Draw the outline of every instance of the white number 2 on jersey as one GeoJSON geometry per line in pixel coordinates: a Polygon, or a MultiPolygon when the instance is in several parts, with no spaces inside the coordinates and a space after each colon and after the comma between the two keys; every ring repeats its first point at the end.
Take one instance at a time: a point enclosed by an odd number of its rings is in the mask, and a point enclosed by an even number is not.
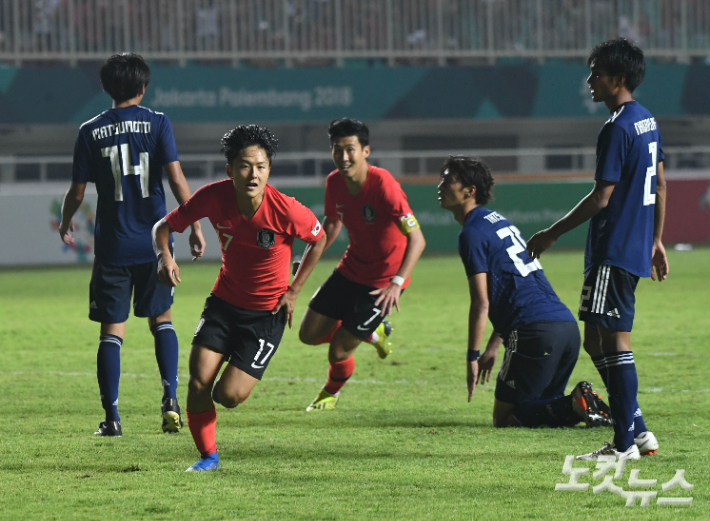
{"type": "Polygon", "coordinates": [[[140,151],[139,156],[140,165],[131,165],[129,144],[120,144],[120,154],[122,161],[119,163],[119,150],[117,146],[108,147],[101,149],[102,156],[110,158],[111,167],[115,183],[115,201],[123,201],[122,175],[139,175],[142,194],[143,199],[149,197],[148,183],[149,179],[149,153],[140,151]]]}
{"type": "Polygon", "coordinates": [[[656,194],[651,192],[652,180],[653,176],[657,175],[657,142],[651,142],[649,145],[649,152],[651,155],[652,166],[648,167],[646,173],[644,187],[644,192],[643,205],[646,206],[655,204],[656,194]]]}
{"type": "Polygon", "coordinates": [[[517,269],[522,276],[525,277],[530,273],[543,268],[537,259],[536,259],[531,262],[526,264],[518,255],[526,250],[526,242],[522,237],[519,230],[515,226],[511,225],[511,226],[498,230],[497,235],[502,239],[509,237],[514,245],[507,248],[506,251],[517,269]]]}

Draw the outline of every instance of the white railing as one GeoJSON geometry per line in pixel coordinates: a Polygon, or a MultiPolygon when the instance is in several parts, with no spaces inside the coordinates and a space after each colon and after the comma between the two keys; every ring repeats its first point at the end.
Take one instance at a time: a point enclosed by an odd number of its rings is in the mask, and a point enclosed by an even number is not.
{"type": "Polygon", "coordinates": [[[649,56],[683,59],[710,54],[710,1],[706,0],[0,0],[0,59],[18,65],[28,61],[60,61],[75,64],[81,60],[103,60],[111,53],[127,51],[139,52],[149,59],[173,61],[184,65],[189,60],[218,60],[236,65],[242,60],[255,60],[257,65],[264,65],[266,60],[282,60],[287,66],[318,63],[342,65],[347,59],[384,60],[391,64],[411,60],[427,64],[467,58],[490,60],[505,57],[586,57],[592,45],[613,36],[623,36],[638,42],[649,56]]]}
{"type": "MultiPolygon", "coordinates": [[[[368,160],[373,164],[386,168],[396,177],[430,177],[438,175],[440,166],[449,155],[461,154],[483,158],[497,175],[516,177],[559,176],[574,178],[584,175],[588,179],[595,166],[595,148],[590,147],[556,148],[479,149],[475,150],[373,151],[368,160]]],[[[56,181],[69,182],[71,175],[72,155],[60,156],[0,156],[0,185],[19,184],[35,184],[56,181]]],[[[277,154],[272,165],[272,176],[282,184],[321,184],[328,173],[334,169],[331,155],[327,152],[286,152],[277,154]]],[[[664,148],[666,170],[710,171],[710,146],[672,146],[664,148]]],[[[222,178],[225,174],[225,158],[217,154],[181,154],[180,159],[183,170],[189,179],[200,179],[206,182],[222,178]]]]}

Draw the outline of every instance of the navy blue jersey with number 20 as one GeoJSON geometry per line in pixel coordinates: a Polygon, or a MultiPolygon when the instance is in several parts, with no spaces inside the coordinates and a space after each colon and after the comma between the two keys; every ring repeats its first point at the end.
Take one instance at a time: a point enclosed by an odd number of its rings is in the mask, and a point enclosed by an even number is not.
{"type": "Polygon", "coordinates": [[[95,257],[103,263],[118,266],[128,266],[155,261],[151,238],[151,230],[154,224],[166,215],[165,195],[162,180],[162,166],[178,160],[172,127],[167,116],[140,106],[107,110],[81,126],[75,143],[72,180],[77,183],[95,182],[98,196],[95,231],[95,257]]]}
{"type": "Polygon", "coordinates": [[[497,212],[478,206],[467,215],[463,228],[459,235],[459,252],[468,277],[480,273],[487,273],[487,278],[489,305],[489,318],[497,334],[506,340],[511,331],[520,326],[542,321],[551,322],[575,321],[574,317],[567,307],[561,302],[546,278],[539,261],[530,259],[526,251],[526,243],[518,229],[497,212]]]}
{"type": "Polygon", "coordinates": [[[615,111],[602,127],[597,140],[597,161],[595,180],[612,181],[615,185],[607,206],[594,216],[590,222],[585,253],[585,273],[597,265],[611,265],[619,267],[637,276],[650,277],[658,163],[664,160],[660,133],[655,120],[649,111],[634,101],[624,104],[615,111]]]}

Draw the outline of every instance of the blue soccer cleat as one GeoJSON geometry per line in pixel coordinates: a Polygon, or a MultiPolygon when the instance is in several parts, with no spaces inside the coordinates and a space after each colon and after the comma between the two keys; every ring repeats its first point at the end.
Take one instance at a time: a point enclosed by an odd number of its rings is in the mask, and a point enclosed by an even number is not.
{"type": "Polygon", "coordinates": [[[203,457],[190,467],[185,472],[200,471],[213,471],[219,469],[219,458],[216,452],[203,457]]]}

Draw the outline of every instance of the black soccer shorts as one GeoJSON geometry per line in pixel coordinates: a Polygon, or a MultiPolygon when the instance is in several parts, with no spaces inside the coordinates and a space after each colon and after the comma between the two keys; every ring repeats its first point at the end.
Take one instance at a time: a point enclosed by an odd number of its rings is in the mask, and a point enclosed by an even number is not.
{"type": "Polygon", "coordinates": [[[133,292],[133,311],[135,316],[144,318],[157,316],[169,310],[173,302],[174,288],[163,285],[159,281],[157,273],[157,261],[130,266],[113,266],[105,264],[95,258],[90,285],[90,309],[89,316],[90,320],[101,323],[114,324],[126,322],[129,316],[131,304],[131,297],[133,292]]]}
{"type": "Polygon", "coordinates": [[[511,332],[508,339],[504,340],[505,348],[505,356],[496,380],[495,398],[499,401],[514,404],[526,403],[533,400],[548,399],[564,396],[568,381],[578,358],[581,340],[577,322],[537,322],[519,327],[511,332]]]}
{"type": "Polygon", "coordinates": [[[581,321],[600,325],[607,329],[631,332],[635,314],[635,290],[640,278],[619,267],[607,265],[599,265],[591,268],[586,274],[580,301],[578,316],[581,321]]]}
{"type": "Polygon", "coordinates": [[[333,319],[342,321],[342,327],[357,338],[364,340],[368,339],[385,318],[381,315],[382,309],[374,305],[378,295],[370,295],[370,292],[378,288],[356,283],[346,278],[336,269],[326,281],[314,294],[309,304],[309,308],[318,313],[333,319]]]}
{"type": "Polygon", "coordinates": [[[211,294],[206,300],[204,309],[193,339],[193,345],[200,345],[226,356],[229,363],[253,377],[260,380],[278,348],[284,332],[286,321],[286,311],[284,307],[275,315],[269,310],[248,310],[234,306],[211,294]]]}

